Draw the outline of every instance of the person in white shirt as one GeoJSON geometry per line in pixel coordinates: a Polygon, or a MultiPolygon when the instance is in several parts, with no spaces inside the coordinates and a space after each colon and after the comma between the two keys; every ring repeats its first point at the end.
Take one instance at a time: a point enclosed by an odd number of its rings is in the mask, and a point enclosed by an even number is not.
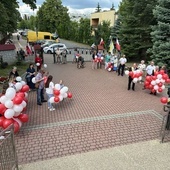
{"type": "Polygon", "coordinates": [[[50,98],[54,96],[53,92],[54,88],[54,83],[52,82],[53,76],[49,75],[48,77],[45,85],[47,97],[48,99],[47,105],[48,103],[48,108],[50,111],[54,111],[55,109],[50,101],[50,98]]]}
{"type": "Polygon", "coordinates": [[[126,56],[124,54],[119,60],[119,64],[120,62],[118,69],[118,76],[121,74],[122,77],[124,74],[125,65],[127,61],[128,60],[124,57],[126,56]]]}
{"type": "Polygon", "coordinates": [[[151,76],[154,75],[155,68],[154,63],[152,60],[150,63],[151,64],[146,67],[146,72],[147,76],[151,76]]]}
{"type": "Polygon", "coordinates": [[[63,63],[61,61],[61,52],[59,48],[57,48],[56,53],[57,59],[57,63],[61,63],[59,64],[63,63]]]}

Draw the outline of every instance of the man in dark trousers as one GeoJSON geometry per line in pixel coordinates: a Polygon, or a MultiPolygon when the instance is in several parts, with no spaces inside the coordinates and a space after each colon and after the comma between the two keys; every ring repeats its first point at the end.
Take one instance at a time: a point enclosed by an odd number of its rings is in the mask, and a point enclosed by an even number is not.
{"type": "Polygon", "coordinates": [[[120,62],[118,69],[118,76],[121,74],[122,77],[124,74],[125,65],[127,61],[128,60],[124,57],[126,56],[124,54],[119,60],[119,64],[120,62]]]}

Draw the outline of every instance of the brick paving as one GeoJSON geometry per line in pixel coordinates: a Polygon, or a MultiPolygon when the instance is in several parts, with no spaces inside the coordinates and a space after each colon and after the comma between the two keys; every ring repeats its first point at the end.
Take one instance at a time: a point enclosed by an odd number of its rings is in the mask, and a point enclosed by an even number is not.
{"type": "Polygon", "coordinates": [[[53,64],[53,59],[52,55],[45,55],[45,62],[48,66],[47,69],[53,77],[55,83],[62,79],[73,95],[73,99],[66,99],[58,104],[55,105],[56,110],[52,112],[48,111],[46,102],[41,106],[36,105],[36,92],[30,92],[28,98],[28,104],[26,113],[29,115],[29,122],[24,124],[23,125],[21,130],[15,137],[19,163],[21,164],[58,157],[95,150],[142,141],[150,140],[158,138],[162,120],[162,115],[166,114],[162,110],[162,105],[160,102],[161,93],[156,96],[150,95],[148,91],[142,91],[142,84],[137,84],[135,91],[127,91],[127,76],[122,77],[113,72],[108,72],[104,69],[98,70],[91,70],[91,63],[86,63],[86,68],[82,69],[77,69],[75,64],[69,63],[65,65],[61,65],[53,64]]]}

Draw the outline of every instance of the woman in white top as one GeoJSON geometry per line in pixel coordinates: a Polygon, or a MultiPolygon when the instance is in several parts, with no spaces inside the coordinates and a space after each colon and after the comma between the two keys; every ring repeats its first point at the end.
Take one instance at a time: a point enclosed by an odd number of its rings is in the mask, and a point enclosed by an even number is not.
{"type": "Polygon", "coordinates": [[[50,75],[48,77],[45,85],[47,97],[48,99],[48,103],[47,101],[48,105],[48,109],[51,111],[54,111],[55,109],[52,104],[51,102],[50,104],[50,98],[54,96],[53,92],[54,88],[54,83],[52,81],[53,77],[50,75]]]}

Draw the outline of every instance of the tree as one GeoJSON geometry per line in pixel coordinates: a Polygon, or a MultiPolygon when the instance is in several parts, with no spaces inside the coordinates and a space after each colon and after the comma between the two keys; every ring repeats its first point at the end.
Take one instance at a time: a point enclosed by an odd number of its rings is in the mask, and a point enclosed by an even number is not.
{"type": "Polygon", "coordinates": [[[98,2],[96,9],[95,8],[95,12],[100,12],[101,10],[101,8],[98,2]]]}
{"type": "Polygon", "coordinates": [[[147,52],[146,54],[147,49],[151,47],[152,45],[150,33],[151,31],[151,25],[157,24],[156,23],[156,21],[153,16],[153,12],[152,11],[155,5],[157,0],[149,0],[151,1],[143,0],[123,0],[121,4],[119,9],[120,19],[121,27],[120,25],[119,38],[121,45],[123,54],[124,52],[129,58],[136,59],[147,59],[147,52]]]}
{"type": "Polygon", "coordinates": [[[170,10],[169,8],[170,4],[170,0],[159,0],[158,3],[158,4],[153,11],[154,17],[155,17],[157,21],[157,25],[153,26],[152,29],[153,30],[151,34],[152,36],[153,47],[149,50],[152,54],[151,57],[159,67],[166,64],[168,68],[169,71],[170,69],[170,10]]]}

